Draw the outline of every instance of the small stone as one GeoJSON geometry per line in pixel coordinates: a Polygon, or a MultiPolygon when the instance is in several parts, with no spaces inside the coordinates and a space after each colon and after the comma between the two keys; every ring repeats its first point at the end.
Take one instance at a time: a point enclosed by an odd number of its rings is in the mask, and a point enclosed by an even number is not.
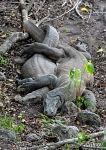
{"type": "Polygon", "coordinates": [[[14,97],[15,101],[20,102],[22,102],[22,97],[18,94],[14,97]]]}
{"type": "Polygon", "coordinates": [[[0,72],[0,81],[5,81],[6,79],[6,75],[5,77],[4,73],[0,72]]]}
{"type": "Polygon", "coordinates": [[[73,102],[69,101],[67,103],[66,101],[66,106],[64,107],[62,107],[62,112],[64,113],[65,112],[69,114],[69,115],[73,115],[77,114],[78,110],[78,108],[73,102]]]}
{"type": "Polygon", "coordinates": [[[53,125],[51,128],[52,132],[58,136],[59,140],[64,140],[65,139],[72,138],[76,137],[79,131],[79,129],[75,126],[71,126],[61,125],[63,126],[59,125],[53,125]]]}
{"type": "Polygon", "coordinates": [[[38,141],[42,138],[40,136],[39,137],[36,133],[30,133],[26,136],[26,140],[30,142],[38,141]]]}
{"type": "Polygon", "coordinates": [[[16,140],[16,134],[14,132],[4,129],[0,129],[0,138],[7,139],[11,140],[12,141],[16,140]]]}
{"type": "Polygon", "coordinates": [[[103,15],[103,20],[106,25],[106,14],[103,15]]]}
{"type": "Polygon", "coordinates": [[[96,128],[96,127],[100,127],[101,123],[101,119],[100,119],[99,115],[96,114],[87,110],[84,110],[80,112],[77,114],[76,120],[83,124],[89,125],[96,128]]]}
{"type": "Polygon", "coordinates": [[[87,51],[87,44],[83,42],[79,41],[76,45],[76,48],[80,51],[84,52],[87,51]]]}
{"type": "Polygon", "coordinates": [[[85,90],[83,93],[83,95],[82,95],[85,99],[87,103],[87,110],[89,110],[93,112],[95,112],[96,108],[96,100],[95,96],[93,92],[89,90],[85,90]]]}

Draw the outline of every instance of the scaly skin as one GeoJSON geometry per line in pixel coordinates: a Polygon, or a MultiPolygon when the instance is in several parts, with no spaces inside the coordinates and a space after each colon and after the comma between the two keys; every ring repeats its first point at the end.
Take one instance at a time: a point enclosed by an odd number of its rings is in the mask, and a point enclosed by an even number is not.
{"type": "Polygon", "coordinates": [[[66,46],[58,45],[57,48],[52,47],[44,43],[38,43],[36,42],[33,44],[26,50],[22,53],[30,54],[33,53],[34,55],[24,64],[22,68],[22,72],[24,77],[30,77],[34,79],[34,81],[32,82],[26,82],[19,86],[20,92],[22,88],[22,90],[26,91],[26,89],[33,89],[33,90],[41,88],[45,86],[53,85],[54,89],[47,93],[46,97],[44,99],[44,111],[48,116],[52,116],[56,115],[58,109],[62,107],[62,106],[66,107],[67,111],[69,110],[69,105],[70,100],[72,102],[76,97],[77,96],[81,96],[84,91],[85,90],[87,85],[93,82],[93,78],[92,74],[89,78],[88,73],[84,71],[84,64],[85,64],[87,60],[85,56],[80,52],[70,46],[66,46]],[[70,90],[66,89],[70,81],[69,80],[69,70],[73,68],[80,69],[81,73],[81,74],[80,78],[81,82],[80,86],[70,90]],[[51,78],[49,78],[49,74],[55,75],[52,81],[51,82],[51,78]],[[47,80],[42,80],[44,78],[47,80]]]}

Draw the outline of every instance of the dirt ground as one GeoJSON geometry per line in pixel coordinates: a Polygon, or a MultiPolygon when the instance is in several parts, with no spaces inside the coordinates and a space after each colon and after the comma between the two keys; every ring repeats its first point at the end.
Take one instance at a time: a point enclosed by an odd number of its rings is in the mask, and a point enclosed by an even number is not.
{"type": "MultiPolygon", "coordinates": [[[[106,127],[106,15],[104,15],[103,11],[106,11],[106,4],[105,0],[104,1],[98,0],[88,0],[93,5],[90,9],[94,12],[98,12],[100,13],[87,14],[89,13],[80,12],[82,16],[87,19],[82,19],[74,10],[60,18],[52,21],[45,22],[44,24],[49,24],[53,25],[57,29],[60,34],[60,40],[69,44],[75,47],[79,43],[87,49],[90,53],[92,57],[92,61],[95,67],[94,81],[94,85],[91,89],[95,94],[97,102],[97,112],[100,116],[102,120],[102,127],[106,127]]],[[[42,105],[38,104],[35,106],[24,106],[18,103],[14,100],[14,96],[17,94],[15,82],[16,77],[21,74],[20,71],[20,67],[14,63],[15,56],[19,56],[21,50],[26,44],[34,42],[32,39],[27,39],[29,40],[19,42],[15,44],[11,50],[6,54],[10,61],[9,65],[4,66],[0,66],[0,71],[5,72],[7,79],[1,86],[1,91],[6,95],[0,97],[0,102],[3,101],[4,107],[0,114],[2,115],[6,114],[8,115],[15,116],[18,121],[18,116],[20,112],[25,111],[25,120],[26,130],[24,134],[23,132],[22,139],[28,133],[34,130],[40,131],[41,124],[39,124],[36,117],[37,113],[42,112],[42,105]]],[[[11,32],[18,31],[22,31],[21,22],[21,14],[19,10],[19,4],[18,0],[1,0],[0,3],[0,43],[1,45],[10,34],[11,32]]],[[[30,13],[30,17],[31,17],[37,21],[44,17],[49,13],[51,18],[54,18],[62,14],[73,6],[68,3],[63,6],[62,7],[63,1],[57,0],[50,1],[46,1],[39,12],[38,10],[40,3],[42,4],[41,0],[36,2],[36,6],[32,9],[30,13]]],[[[76,124],[73,118],[72,125],[76,124]]],[[[83,0],[83,4],[85,1],[83,0]]]]}

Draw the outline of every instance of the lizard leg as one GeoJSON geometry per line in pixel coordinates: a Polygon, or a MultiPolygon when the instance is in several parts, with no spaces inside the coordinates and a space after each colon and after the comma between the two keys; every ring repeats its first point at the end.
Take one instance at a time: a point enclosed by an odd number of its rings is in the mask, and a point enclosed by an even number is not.
{"type": "Polygon", "coordinates": [[[57,78],[55,75],[46,75],[42,76],[36,79],[28,78],[30,79],[24,79],[20,81],[19,80],[19,85],[17,90],[19,91],[17,92],[23,92],[28,93],[34,91],[43,87],[49,87],[49,89],[52,89],[56,86],[57,78]]]}
{"type": "Polygon", "coordinates": [[[42,54],[53,60],[58,60],[60,58],[64,57],[64,50],[56,48],[51,47],[46,44],[42,43],[34,42],[36,43],[34,43],[30,46],[29,47],[24,49],[22,53],[22,55],[28,54],[26,55],[29,57],[30,57],[34,54],[37,53],[42,54]]]}

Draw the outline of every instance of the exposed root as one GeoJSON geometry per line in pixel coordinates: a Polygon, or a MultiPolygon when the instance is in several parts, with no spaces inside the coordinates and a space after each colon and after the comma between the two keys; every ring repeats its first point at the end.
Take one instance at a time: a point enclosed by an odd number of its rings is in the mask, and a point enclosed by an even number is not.
{"type": "MultiPolygon", "coordinates": [[[[28,148],[22,148],[19,150],[54,150],[61,147],[62,146],[64,146],[66,144],[77,144],[78,140],[78,138],[73,138],[71,139],[66,139],[62,141],[60,141],[56,143],[51,143],[44,145],[35,146],[28,148]]],[[[98,132],[87,135],[85,141],[86,141],[93,138],[100,137],[104,136],[105,132],[106,131],[102,131],[98,132]]]]}

